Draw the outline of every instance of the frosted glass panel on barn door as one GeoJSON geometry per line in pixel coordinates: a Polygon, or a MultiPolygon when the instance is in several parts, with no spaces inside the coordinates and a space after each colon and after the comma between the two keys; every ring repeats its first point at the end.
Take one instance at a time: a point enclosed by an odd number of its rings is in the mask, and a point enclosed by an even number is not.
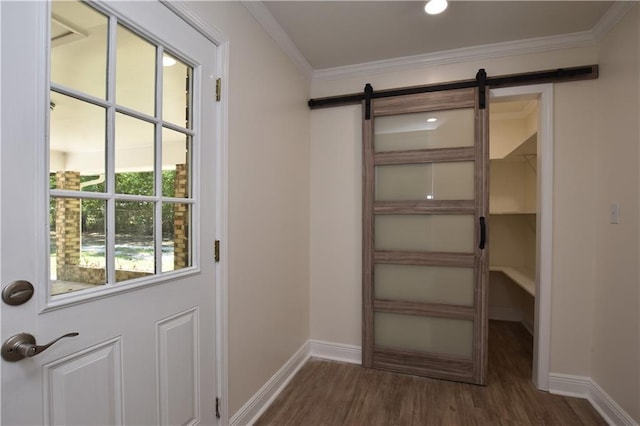
{"type": "Polygon", "coordinates": [[[363,333],[363,366],[432,377],[483,384],[486,376],[486,318],[487,253],[485,248],[487,204],[487,111],[479,107],[477,89],[471,88],[390,98],[378,98],[371,101],[371,119],[364,119],[363,144],[364,189],[363,218],[363,302],[364,310],[363,333]]]}

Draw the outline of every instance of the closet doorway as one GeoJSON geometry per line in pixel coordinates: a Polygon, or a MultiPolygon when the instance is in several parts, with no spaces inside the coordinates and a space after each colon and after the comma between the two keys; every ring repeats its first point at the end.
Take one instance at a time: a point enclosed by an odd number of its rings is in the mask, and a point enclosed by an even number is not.
{"type": "Polygon", "coordinates": [[[489,238],[490,255],[489,302],[489,319],[521,322],[533,337],[533,380],[538,389],[548,390],[550,315],[552,184],[552,85],[538,85],[492,90],[490,108],[490,169],[489,204],[490,215],[489,238]]]}

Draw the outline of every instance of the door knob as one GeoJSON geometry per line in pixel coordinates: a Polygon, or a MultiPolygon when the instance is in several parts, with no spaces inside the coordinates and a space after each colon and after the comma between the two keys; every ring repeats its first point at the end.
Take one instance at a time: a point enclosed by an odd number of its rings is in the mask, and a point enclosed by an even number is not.
{"type": "Polygon", "coordinates": [[[52,341],[45,345],[36,345],[36,341],[33,335],[26,333],[20,333],[11,337],[5,341],[0,350],[3,359],[10,362],[18,361],[27,357],[32,357],[42,352],[60,340],[67,337],[74,337],[80,334],[76,332],[72,332],[64,335],[52,341]]]}

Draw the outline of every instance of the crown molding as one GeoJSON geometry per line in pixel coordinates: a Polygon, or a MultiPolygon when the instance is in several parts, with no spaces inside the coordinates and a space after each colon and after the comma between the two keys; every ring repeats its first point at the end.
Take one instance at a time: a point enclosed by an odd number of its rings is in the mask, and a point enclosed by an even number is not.
{"type": "Polygon", "coordinates": [[[624,0],[615,2],[591,30],[567,34],[527,39],[482,45],[418,55],[395,58],[352,65],[314,70],[312,66],[272,15],[262,1],[241,1],[243,5],[295,64],[304,76],[311,80],[332,80],[374,74],[407,70],[431,66],[445,65],[479,59],[485,59],[581,47],[592,46],[609,32],[636,3],[636,1],[624,0]]]}
{"type": "Polygon", "coordinates": [[[314,70],[306,58],[299,50],[295,44],[269,11],[262,1],[242,1],[241,3],[260,24],[269,35],[291,59],[305,77],[310,80],[313,74],[314,70]]]}
{"type": "Polygon", "coordinates": [[[450,64],[468,61],[476,59],[486,59],[523,54],[589,46],[593,45],[608,33],[637,2],[626,0],[624,1],[616,1],[612,5],[591,30],[561,35],[542,37],[469,47],[420,55],[397,58],[347,66],[314,70],[312,80],[330,80],[388,72],[407,70],[430,66],[450,64]]]}
{"type": "Polygon", "coordinates": [[[313,72],[313,80],[328,80],[388,72],[407,70],[431,66],[450,64],[478,59],[486,59],[523,54],[556,50],[568,48],[582,47],[592,45],[595,41],[591,31],[584,31],[557,36],[551,36],[489,44],[418,55],[390,59],[360,64],[317,70],[313,72]]]}
{"type": "Polygon", "coordinates": [[[595,41],[600,41],[622,18],[636,3],[635,1],[616,1],[607,11],[591,30],[593,34],[595,41]]]}

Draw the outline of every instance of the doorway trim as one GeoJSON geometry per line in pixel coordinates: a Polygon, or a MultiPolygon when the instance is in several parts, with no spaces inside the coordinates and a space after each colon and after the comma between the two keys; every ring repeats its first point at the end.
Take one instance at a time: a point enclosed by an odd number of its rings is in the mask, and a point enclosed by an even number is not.
{"type": "Polygon", "coordinates": [[[541,390],[548,391],[549,387],[551,312],[551,299],[553,246],[553,132],[553,84],[535,85],[493,89],[490,92],[491,99],[523,95],[539,95],[538,124],[537,186],[538,190],[536,225],[538,230],[536,238],[536,287],[534,329],[533,368],[532,378],[536,387],[541,390]]]}
{"type": "Polygon", "coordinates": [[[158,0],[166,7],[210,41],[217,46],[216,75],[210,78],[220,78],[223,82],[220,99],[216,106],[217,123],[216,136],[216,168],[217,172],[216,181],[216,240],[220,240],[220,259],[217,263],[215,280],[216,286],[216,356],[215,365],[218,405],[220,416],[218,424],[225,425],[229,424],[229,392],[228,367],[229,363],[228,348],[228,244],[228,189],[229,91],[229,71],[230,45],[228,36],[202,18],[182,0],[158,0]]]}

